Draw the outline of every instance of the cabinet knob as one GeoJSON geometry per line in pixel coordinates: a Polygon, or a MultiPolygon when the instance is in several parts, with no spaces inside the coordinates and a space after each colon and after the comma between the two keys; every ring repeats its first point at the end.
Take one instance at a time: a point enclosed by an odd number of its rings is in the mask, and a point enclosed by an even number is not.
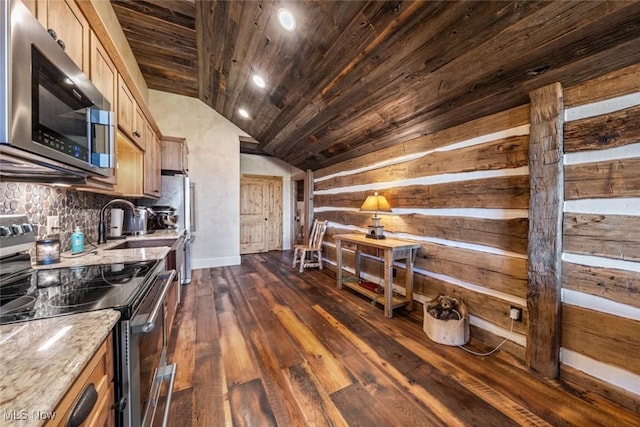
{"type": "Polygon", "coordinates": [[[54,29],[50,28],[47,31],[54,40],[57,40],[57,34],[54,29]]]}
{"type": "Polygon", "coordinates": [[[63,40],[57,40],[57,43],[62,49],[64,52],[66,49],[66,45],[63,40]]]}

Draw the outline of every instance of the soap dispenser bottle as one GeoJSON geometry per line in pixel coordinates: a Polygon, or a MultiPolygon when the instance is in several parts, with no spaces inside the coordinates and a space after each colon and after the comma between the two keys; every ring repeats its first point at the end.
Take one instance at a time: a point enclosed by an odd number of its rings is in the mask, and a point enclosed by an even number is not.
{"type": "Polygon", "coordinates": [[[81,230],[79,226],[76,226],[75,230],[71,236],[71,253],[79,253],[84,251],[84,235],[81,230]]]}

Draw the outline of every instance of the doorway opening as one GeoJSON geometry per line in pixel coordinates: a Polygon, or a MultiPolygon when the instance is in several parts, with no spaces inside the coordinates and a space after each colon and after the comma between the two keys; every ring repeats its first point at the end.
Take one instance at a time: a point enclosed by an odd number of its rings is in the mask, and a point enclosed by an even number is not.
{"type": "Polygon", "coordinates": [[[312,202],[313,186],[313,172],[309,169],[307,172],[298,174],[291,177],[291,207],[292,205],[291,244],[292,248],[296,244],[304,244],[308,239],[309,229],[308,224],[312,224],[313,220],[313,206],[312,202]]]}
{"type": "Polygon", "coordinates": [[[294,229],[293,233],[294,239],[294,244],[303,244],[305,239],[304,229],[305,231],[304,210],[304,179],[293,181],[295,197],[294,214],[294,229]]]}

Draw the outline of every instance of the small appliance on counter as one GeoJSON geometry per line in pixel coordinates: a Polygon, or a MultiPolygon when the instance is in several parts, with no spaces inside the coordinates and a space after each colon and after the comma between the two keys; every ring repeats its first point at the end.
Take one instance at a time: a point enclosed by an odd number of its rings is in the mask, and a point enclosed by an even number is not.
{"type": "Polygon", "coordinates": [[[177,213],[177,209],[173,207],[169,206],[153,206],[152,208],[156,215],[156,229],[173,229],[177,228],[177,224],[179,217],[177,213]]]}
{"type": "Polygon", "coordinates": [[[109,235],[107,239],[111,238],[114,239],[122,238],[123,228],[123,217],[124,219],[123,209],[116,208],[112,208],[110,212],[110,226],[109,235]]]}
{"type": "Polygon", "coordinates": [[[154,231],[156,222],[156,213],[151,208],[144,206],[136,206],[135,211],[138,216],[134,216],[130,210],[124,210],[123,225],[123,233],[131,235],[144,235],[154,231]]]}

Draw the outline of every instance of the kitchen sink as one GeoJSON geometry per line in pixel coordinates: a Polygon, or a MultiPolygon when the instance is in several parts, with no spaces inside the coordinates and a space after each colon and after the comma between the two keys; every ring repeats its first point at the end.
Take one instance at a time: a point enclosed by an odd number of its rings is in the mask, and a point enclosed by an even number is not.
{"type": "Polygon", "coordinates": [[[175,243],[177,239],[145,239],[143,240],[129,240],[125,241],[106,250],[113,250],[135,248],[143,248],[156,247],[171,246],[175,243]]]}

